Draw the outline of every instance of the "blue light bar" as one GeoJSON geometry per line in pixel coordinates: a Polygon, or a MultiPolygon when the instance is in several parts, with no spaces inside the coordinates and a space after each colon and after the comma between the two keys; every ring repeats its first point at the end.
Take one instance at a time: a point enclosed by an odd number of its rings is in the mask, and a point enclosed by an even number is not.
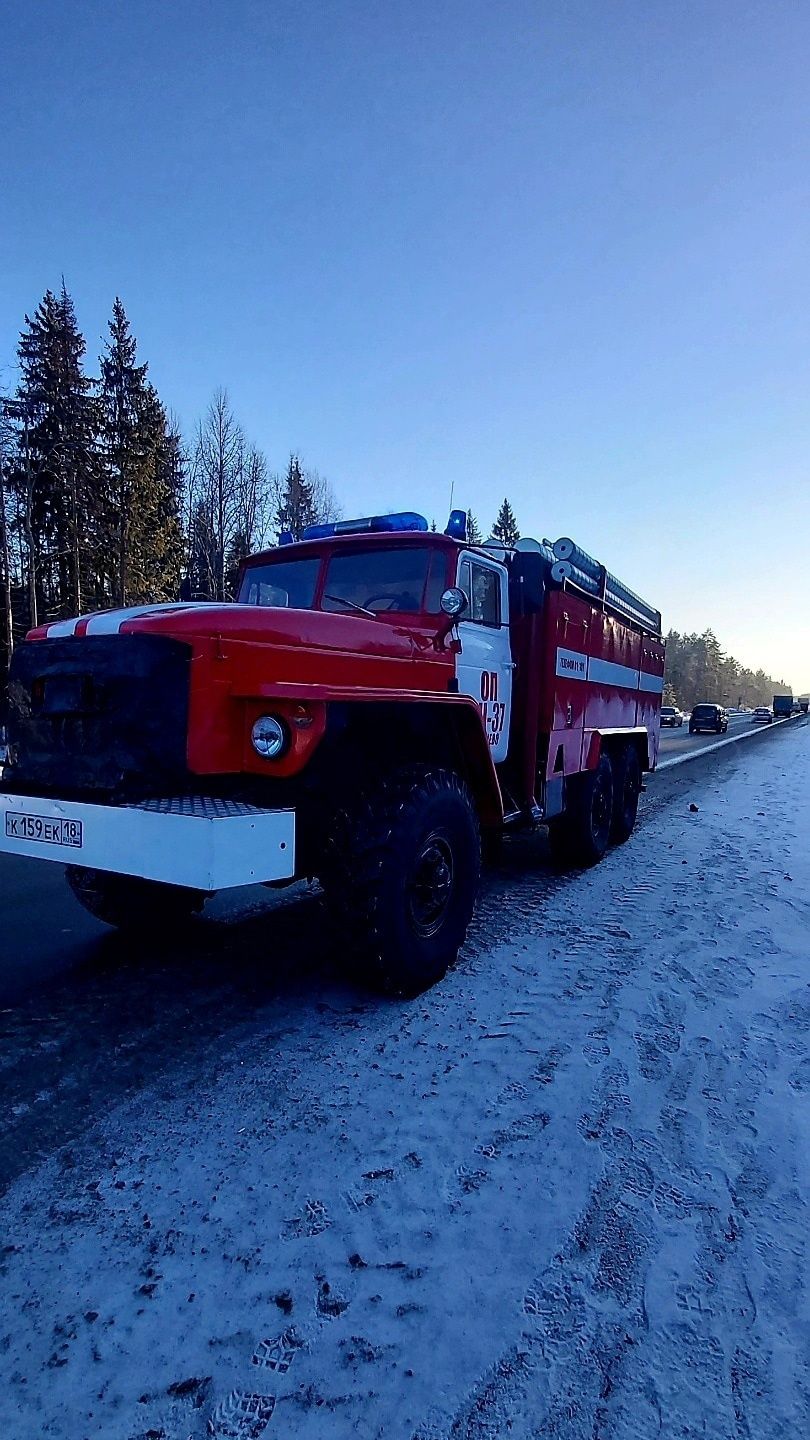
{"type": "Polygon", "coordinates": [[[467,512],[463,510],[451,510],[447,526],[444,533],[448,536],[464,542],[467,540],[467,512]]]}
{"type": "Polygon", "coordinates": [[[302,534],[302,540],[317,540],[347,534],[405,532],[409,531],[427,532],[429,527],[426,518],[414,512],[400,512],[400,513],[319,524],[315,524],[305,527],[302,534]]]}

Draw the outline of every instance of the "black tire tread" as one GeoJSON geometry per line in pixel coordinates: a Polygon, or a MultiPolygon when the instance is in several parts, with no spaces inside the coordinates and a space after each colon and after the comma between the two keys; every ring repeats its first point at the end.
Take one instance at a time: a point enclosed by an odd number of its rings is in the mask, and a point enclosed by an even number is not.
{"type": "MultiPolygon", "coordinates": [[[[565,813],[549,826],[549,841],[553,862],[561,868],[587,868],[599,862],[603,855],[594,853],[588,838],[586,814],[590,798],[591,772],[583,772],[573,777],[565,813]]],[[[603,758],[609,762],[609,757],[604,754],[603,758]]]]}
{"type": "Polygon", "coordinates": [[[635,745],[627,744],[616,758],[614,765],[614,811],[611,829],[611,838],[613,843],[621,844],[628,840],[634,829],[638,805],[638,793],[631,823],[627,825],[627,817],[622,814],[620,806],[624,790],[625,776],[627,768],[632,765],[637,769],[640,795],[641,773],[641,763],[635,745]]]}
{"type": "Polygon", "coordinates": [[[352,969],[363,982],[392,995],[409,993],[402,976],[393,972],[385,954],[379,882],[386,861],[398,862],[396,825],[406,809],[450,790],[467,806],[476,820],[477,862],[472,881],[477,892],[480,869],[481,842],[474,802],[467,784],[455,771],[418,764],[411,764],[383,774],[364,785],[360,792],[336,811],[325,848],[321,877],[330,913],[352,950],[352,969]]]}

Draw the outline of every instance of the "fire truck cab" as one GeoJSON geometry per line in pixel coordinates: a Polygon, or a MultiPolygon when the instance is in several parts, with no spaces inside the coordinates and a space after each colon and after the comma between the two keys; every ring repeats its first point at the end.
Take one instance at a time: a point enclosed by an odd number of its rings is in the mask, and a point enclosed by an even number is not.
{"type": "Polygon", "coordinates": [[[664,655],[659,614],[571,541],[522,541],[513,549],[467,544],[465,512],[453,512],[444,535],[430,532],[423,517],[411,513],[317,526],[243,562],[235,603],[144,606],[52,622],[33,631],[14,656],[10,679],[9,752],[0,792],[0,849],[66,863],[73,892],[97,917],[120,926],[176,924],[219,888],[316,876],[362,975],[387,991],[415,994],[441,977],[462,943],[477,895],[482,848],[509,831],[545,824],[557,864],[590,865],[633,832],[643,774],[656,766],[664,655]]]}

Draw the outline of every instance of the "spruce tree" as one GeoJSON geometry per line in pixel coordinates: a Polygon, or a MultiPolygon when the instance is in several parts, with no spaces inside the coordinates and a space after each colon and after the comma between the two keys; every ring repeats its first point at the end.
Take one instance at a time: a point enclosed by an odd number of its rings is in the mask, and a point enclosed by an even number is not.
{"type": "Polygon", "coordinates": [[[48,615],[78,614],[94,591],[99,547],[98,523],[101,481],[97,443],[98,407],[83,366],[86,345],[77,325],[73,302],[64,285],[58,297],[48,290],[31,318],[27,314],[17,350],[21,375],[13,410],[18,426],[17,462],[11,479],[19,498],[24,532],[31,622],[35,624],[43,608],[48,615]]]}
{"type": "Polygon", "coordinates": [[[196,600],[213,598],[215,591],[215,573],[214,564],[215,546],[209,509],[204,499],[200,498],[193,502],[190,520],[190,526],[188,542],[188,566],[185,598],[196,600]]]}
{"type": "Polygon", "coordinates": [[[483,537],[477,520],[472,510],[467,510],[467,540],[470,545],[479,545],[483,544],[483,537]]]}
{"type": "Polygon", "coordinates": [[[152,596],[154,600],[177,598],[186,558],[186,551],[183,526],[183,515],[187,484],[186,453],[177,421],[161,406],[162,416],[161,434],[156,457],[156,517],[159,523],[161,540],[154,554],[151,576],[152,596]]]}
{"type": "Polygon", "coordinates": [[[302,469],[299,456],[291,453],[285,475],[280,482],[278,500],[275,515],[275,527],[279,535],[287,531],[297,540],[301,538],[304,529],[309,525],[317,522],[319,518],[312,485],[302,469]]]}
{"type": "Polygon", "coordinates": [[[107,579],[114,604],[123,605],[172,598],[177,594],[182,560],[180,512],[183,483],[182,451],[178,433],[170,431],[165,412],[155,389],[147,379],[148,365],[136,363],[136,345],[123,304],[116,298],[109,327],[110,336],[101,359],[100,393],[105,471],[105,532],[107,539],[107,579]]]}
{"type": "Polygon", "coordinates": [[[508,548],[513,546],[520,537],[520,531],[512,508],[509,500],[505,498],[500,508],[495,522],[492,529],[492,535],[504,546],[508,548]]]}
{"type": "Polygon", "coordinates": [[[107,535],[107,568],[112,602],[124,606],[132,596],[132,553],[135,515],[150,464],[154,459],[154,448],[144,431],[147,382],[147,364],[136,364],[136,344],[121,300],[116,296],[109,326],[110,335],[100,362],[100,394],[103,422],[107,535]]]}

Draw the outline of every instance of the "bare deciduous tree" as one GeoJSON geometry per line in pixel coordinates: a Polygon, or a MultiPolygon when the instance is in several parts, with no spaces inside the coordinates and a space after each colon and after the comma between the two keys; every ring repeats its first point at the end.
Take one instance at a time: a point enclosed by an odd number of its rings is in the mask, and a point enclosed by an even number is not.
{"type": "Polygon", "coordinates": [[[193,593],[218,600],[231,599],[239,562],[265,540],[271,517],[272,493],[265,455],[247,441],[243,429],[235,417],[225,390],[220,389],[215,394],[203,420],[199,424],[192,454],[189,491],[189,545],[193,593]]]}
{"type": "Polygon", "coordinates": [[[195,556],[199,578],[211,599],[226,599],[226,563],[229,546],[239,526],[239,505],[245,445],[244,435],[233,413],[226,390],[218,388],[198,429],[192,459],[191,482],[194,512],[198,519],[196,540],[201,552],[195,556]]]}

